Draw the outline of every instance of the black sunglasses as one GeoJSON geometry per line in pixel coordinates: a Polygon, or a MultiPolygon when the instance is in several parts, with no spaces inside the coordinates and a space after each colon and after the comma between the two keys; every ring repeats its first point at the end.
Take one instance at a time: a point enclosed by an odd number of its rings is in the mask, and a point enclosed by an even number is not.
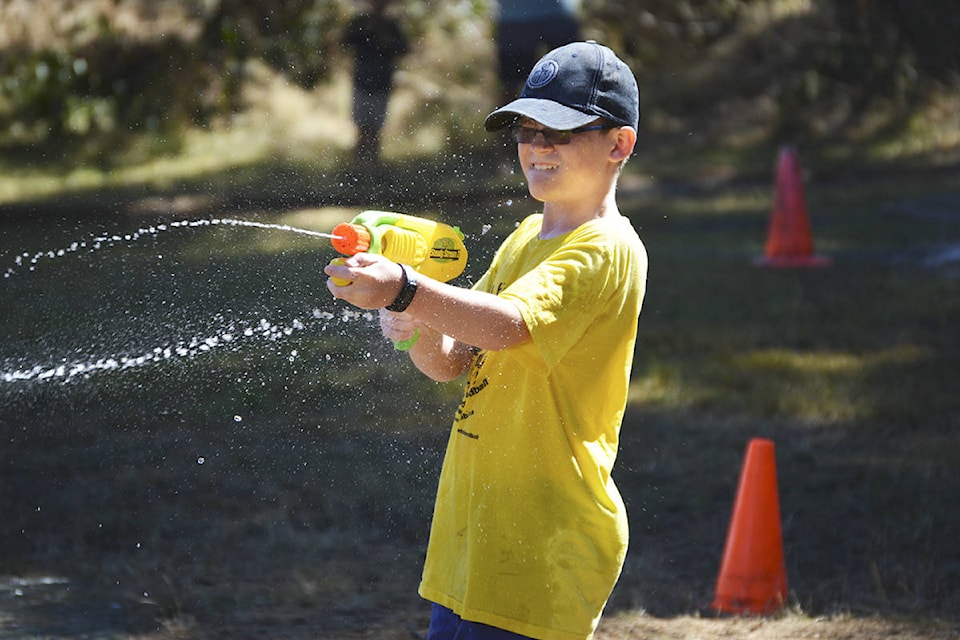
{"type": "Polygon", "coordinates": [[[529,144],[533,142],[537,134],[541,134],[545,142],[551,146],[560,145],[565,145],[570,143],[574,134],[597,130],[611,129],[616,127],[612,125],[603,124],[599,125],[591,125],[569,130],[559,130],[547,128],[539,129],[517,124],[513,124],[510,128],[511,135],[516,142],[522,144],[529,144]]]}

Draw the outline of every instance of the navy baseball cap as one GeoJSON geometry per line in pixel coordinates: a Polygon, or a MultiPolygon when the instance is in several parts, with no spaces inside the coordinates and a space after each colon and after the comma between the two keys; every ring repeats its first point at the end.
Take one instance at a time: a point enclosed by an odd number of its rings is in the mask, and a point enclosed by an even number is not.
{"type": "Polygon", "coordinates": [[[526,116],[549,128],[563,130],[579,128],[601,117],[617,125],[638,128],[640,116],[638,86],[632,71],[610,48],[592,41],[571,43],[553,50],[541,58],[530,72],[519,98],[489,114],[484,123],[485,130],[494,131],[510,126],[518,117],[526,116]]]}

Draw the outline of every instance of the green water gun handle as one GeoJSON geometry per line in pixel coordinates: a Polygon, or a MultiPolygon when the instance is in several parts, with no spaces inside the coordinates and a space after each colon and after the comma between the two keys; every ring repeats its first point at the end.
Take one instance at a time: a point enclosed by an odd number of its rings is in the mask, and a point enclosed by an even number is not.
{"type": "Polygon", "coordinates": [[[420,334],[419,329],[416,329],[414,335],[407,339],[394,342],[394,346],[396,350],[401,351],[409,351],[413,346],[419,339],[420,334]]]}

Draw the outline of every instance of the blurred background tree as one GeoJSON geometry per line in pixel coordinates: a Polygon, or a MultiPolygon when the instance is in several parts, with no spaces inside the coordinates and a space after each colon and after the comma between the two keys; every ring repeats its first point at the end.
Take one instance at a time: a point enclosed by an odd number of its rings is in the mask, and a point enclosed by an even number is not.
{"type": "Polygon", "coordinates": [[[336,58],[336,33],[347,12],[346,3],[322,0],[276,0],[265,4],[238,0],[175,0],[159,3],[142,0],[77,1],[39,0],[5,0],[0,3],[0,23],[4,24],[0,60],[0,140],[5,153],[40,147],[50,155],[58,149],[68,156],[96,154],[123,144],[127,138],[145,130],[174,137],[183,127],[207,125],[214,117],[241,110],[245,65],[249,60],[260,59],[303,88],[311,88],[326,79],[336,58]]]}
{"type": "Polygon", "coordinates": [[[737,117],[729,111],[752,101],[760,103],[772,119],[771,136],[847,137],[852,140],[885,128],[904,126],[912,112],[933,92],[956,89],[960,64],[960,49],[950,43],[960,24],[958,3],[923,0],[644,0],[637,11],[628,0],[601,0],[590,5],[597,32],[608,32],[615,47],[625,52],[650,79],[649,101],[668,113],[692,116],[702,122],[712,118],[737,117]]]}
{"type": "MultiPolygon", "coordinates": [[[[221,0],[0,0],[0,155],[43,160],[101,161],[143,132],[167,141],[166,152],[175,150],[179,133],[189,127],[203,126],[244,108],[242,91],[250,61],[265,64],[297,86],[308,89],[323,85],[346,60],[339,44],[340,33],[359,3],[349,0],[277,0],[267,3],[221,0]]],[[[734,118],[763,117],[772,123],[763,135],[862,136],[867,120],[871,131],[900,126],[933,88],[957,84],[960,52],[952,40],[960,25],[957,3],[922,0],[595,0],[584,4],[584,34],[609,44],[635,65],[641,80],[647,126],[668,131],[678,118],[698,122],[709,136],[709,123],[734,118]]],[[[478,21],[489,26],[494,0],[458,0],[440,5],[429,0],[396,0],[419,61],[450,92],[468,85],[482,96],[495,94],[494,87],[481,87],[496,78],[465,65],[457,50],[428,50],[431,28],[454,32],[469,23],[475,34],[478,21]]],[[[452,118],[444,126],[457,128],[452,118]]]]}

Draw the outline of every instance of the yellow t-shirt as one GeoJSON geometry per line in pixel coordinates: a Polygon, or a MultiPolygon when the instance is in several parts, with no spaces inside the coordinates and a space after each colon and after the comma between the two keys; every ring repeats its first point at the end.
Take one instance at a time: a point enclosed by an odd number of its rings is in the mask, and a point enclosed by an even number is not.
{"type": "Polygon", "coordinates": [[[648,255],[627,218],[593,220],[560,237],[540,241],[541,214],[527,217],[497,251],[490,268],[474,288],[501,295],[518,306],[533,339],[504,351],[478,351],[471,366],[464,395],[453,424],[441,474],[420,593],[426,599],[448,607],[463,618],[543,640],[590,638],[623,565],[628,537],[625,507],[611,476],[627,394],[639,313],[645,289],[648,255]]]}

